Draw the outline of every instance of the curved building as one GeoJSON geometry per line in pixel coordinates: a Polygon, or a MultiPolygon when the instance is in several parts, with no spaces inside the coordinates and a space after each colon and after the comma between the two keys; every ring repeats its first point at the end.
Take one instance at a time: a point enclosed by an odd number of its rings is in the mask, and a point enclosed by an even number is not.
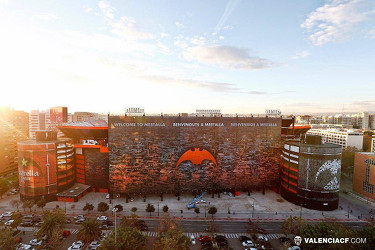
{"type": "Polygon", "coordinates": [[[74,152],[72,143],[70,139],[57,139],[57,131],[37,131],[35,140],[22,141],[18,143],[18,152],[19,160],[18,164],[19,176],[20,194],[22,199],[38,199],[42,197],[48,200],[55,200],[57,193],[69,188],[74,185],[75,177],[74,152]]]}
{"type": "Polygon", "coordinates": [[[281,160],[282,164],[281,171],[281,195],[289,201],[307,208],[319,210],[333,210],[338,208],[339,196],[339,187],[341,171],[341,157],[342,149],[340,146],[332,144],[321,144],[321,136],[307,136],[304,141],[291,140],[285,141],[284,145],[281,151],[281,160]]]}

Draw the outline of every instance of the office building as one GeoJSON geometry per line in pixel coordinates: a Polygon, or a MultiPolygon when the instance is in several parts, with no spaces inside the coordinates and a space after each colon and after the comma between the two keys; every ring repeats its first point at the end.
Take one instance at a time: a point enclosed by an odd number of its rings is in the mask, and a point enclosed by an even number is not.
{"type": "Polygon", "coordinates": [[[17,171],[17,163],[18,159],[17,150],[17,143],[18,141],[26,139],[28,134],[28,113],[22,111],[18,111],[11,109],[8,107],[0,107],[0,175],[11,173],[17,171]]]}
{"type": "Polygon", "coordinates": [[[356,152],[355,155],[354,167],[353,176],[353,191],[354,191],[368,198],[375,199],[375,194],[374,190],[375,182],[375,153],[367,152],[356,152]]]}
{"type": "Polygon", "coordinates": [[[320,135],[322,138],[322,142],[325,143],[330,143],[342,146],[343,147],[355,147],[359,150],[362,150],[363,144],[363,132],[350,129],[310,129],[307,133],[307,134],[312,135],[320,135]]]}

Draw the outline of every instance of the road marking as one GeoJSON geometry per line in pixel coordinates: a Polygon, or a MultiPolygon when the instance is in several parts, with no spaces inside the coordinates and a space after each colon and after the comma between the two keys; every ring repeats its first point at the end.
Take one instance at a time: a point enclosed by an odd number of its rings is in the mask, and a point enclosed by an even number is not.
{"type": "Polygon", "coordinates": [[[72,234],[77,234],[78,233],[78,229],[74,229],[71,233],[72,234]]]}

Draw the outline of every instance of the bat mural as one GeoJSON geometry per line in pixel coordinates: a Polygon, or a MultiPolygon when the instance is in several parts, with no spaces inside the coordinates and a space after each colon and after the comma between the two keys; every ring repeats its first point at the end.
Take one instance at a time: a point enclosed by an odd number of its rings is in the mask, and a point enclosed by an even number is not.
{"type": "Polygon", "coordinates": [[[182,162],[186,161],[190,161],[195,165],[200,165],[202,164],[203,160],[207,160],[212,161],[215,165],[217,168],[217,163],[214,157],[210,152],[205,149],[196,148],[192,148],[187,151],[181,156],[176,165],[177,168],[182,162]]]}
{"type": "Polygon", "coordinates": [[[281,134],[281,118],[272,117],[187,117],[166,115],[164,116],[109,116],[109,169],[110,191],[115,193],[140,194],[186,192],[238,189],[248,189],[263,185],[276,186],[278,181],[279,166],[272,152],[280,146],[281,134]]]}

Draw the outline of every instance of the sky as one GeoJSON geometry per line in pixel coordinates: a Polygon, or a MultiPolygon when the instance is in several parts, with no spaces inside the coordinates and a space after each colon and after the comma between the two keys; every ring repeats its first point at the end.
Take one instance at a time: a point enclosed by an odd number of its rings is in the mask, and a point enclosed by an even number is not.
{"type": "Polygon", "coordinates": [[[0,0],[0,105],[11,106],[17,110],[47,109],[53,106],[67,106],[69,112],[86,111],[105,113],[123,112],[127,107],[144,107],[146,113],[166,113],[193,112],[197,109],[221,109],[223,113],[264,113],[266,109],[280,109],[283,114],[294,113],[310,113],[375,111],[375,0],[229,0],[184,1],[166,0],[115,0],[111,1],[75,0],[0,0]]]}

